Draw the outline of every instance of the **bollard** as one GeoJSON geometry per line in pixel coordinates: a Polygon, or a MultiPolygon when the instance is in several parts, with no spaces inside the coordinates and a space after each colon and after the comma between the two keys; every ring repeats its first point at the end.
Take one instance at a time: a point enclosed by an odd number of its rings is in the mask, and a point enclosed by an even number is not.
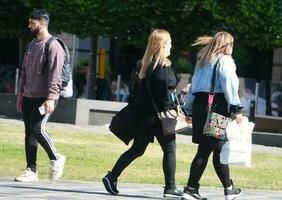
{"type": "Polygon", "coordinates": [[[253,99],[250,103],[250,108],[249,117],[249,121],[250,121],[254,122],[255,114],[255,102],[253,99]]]}

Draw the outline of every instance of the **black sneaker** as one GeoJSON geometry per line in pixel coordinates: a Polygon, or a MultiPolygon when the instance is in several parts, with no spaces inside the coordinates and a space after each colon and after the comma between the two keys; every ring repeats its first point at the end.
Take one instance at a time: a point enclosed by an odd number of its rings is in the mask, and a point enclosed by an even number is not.
{"type": "Polygon", "coordinates": [[[103,185],[104,183],[105,188],[109,193],[114,195],[118,195],[119,191],[117,189],[117,180],[116,180],[111,176],[110,172],[102,179],[103,185]]]}
{"type": "Polygon", "coordinates": [[[182,191],[177,188],[172,188],[174,189],[164,189],[163,197],[181,197],[182,195],[182,191]]]}
{"type": "Polygon", "coordinates": [[[183,191],[181,200],[207,200],[207,198],[201,196],[198,191],[198,188],[195,188],[192,190],[187,187],[184,187],[184,191],[183,191]]]}
{"type": "Polygon", "coordinates": [[[237,188],[233,185],[233,181],[231,180],[230,180],[232,185],[232,189],[231,190],[227,189],[224,189],[225,200],[232,200],[242,195],[242,193],[241,189],[237,188]]]}

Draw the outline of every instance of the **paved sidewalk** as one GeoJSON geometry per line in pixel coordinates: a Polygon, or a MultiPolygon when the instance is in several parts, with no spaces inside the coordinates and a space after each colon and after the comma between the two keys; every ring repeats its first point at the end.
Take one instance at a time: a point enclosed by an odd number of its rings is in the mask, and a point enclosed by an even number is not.
{"type": "MultiPolygon", "coordinates": [[[[158,185],[134,184],[119,184],[118,188],[120,191],[120,195],[116,196],[109,195],[105,190],[101,182],[95,182],[61,181],[53,183],[47,181],[41,181],[37,183],[25,183],[15,182],[10,180],[0,179],[0,199],[7,200],[16,200],[29,199],[27,200],[38,199],[43,200],[47,199],[58,200],[96,200],[128,200],[132,199],[141,200],[157,200],[162,199],[163,188],[158,185]]],[[[243,190],[243,195],[236,199],[241,200],[282,200],[282,191],[249,190],[243,190]]],[[[210,188],[202,187],[200,193],[210,200],[223,200],[224,198],[222,188],[210,188]]]]}
{"type": "MultiPolygon", "coordinates": [[[[21,183],[12,181],[13,178],[0,178],[0,200],[18,200],[26,199],[24,200],[36,199],[43,200],[47,199],[58,200],[63,200],[67,199],[74,200],[127,200],[132,199],[143,200],[153,200],[162,199],[163,189],[161,185],[131,184],[126,184],[122,183],[117,185],[120,192],[120,196],[113,196],[108,194],[105,190],[101,182],[64,181],[52,183],[47,180],[41,180],[37,183],[21,183]]],[[[246,190],[243,188],[243,195],[236,199],[241,200],[282,200],[282,191],[260,190],[246,190]]],[[[48,123],[48,128],[56,128],[57,130],[64,129],[74,130],[78,132],[92,132],[98,134],[110,134],[107,126],[80,126],[68,124],[52,123],[48,123]]],[[[223,189],[221,188],[202,187],[199,192],[204,196],[208,197],[209,200],[224,200],[223,189]]],[[[282,155],[282,148],[259,145],[253,145],[253,152],[261,152],[282,155]]],[[[188,143],[192,144],[190,136],[178,134],[177,137],[177,143],[188,143]]],[[[9,119],[0,117],[0,123],[11,124],[22,124],[24,123],[20,120],[9,119]]]]}

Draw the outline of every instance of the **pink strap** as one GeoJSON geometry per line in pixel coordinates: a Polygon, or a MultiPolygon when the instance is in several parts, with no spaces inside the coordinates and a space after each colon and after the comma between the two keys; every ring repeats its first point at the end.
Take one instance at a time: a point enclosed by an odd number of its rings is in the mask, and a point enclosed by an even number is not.
{"type": "Polygon", "coordinates": [[[208,105],[211,106],[213,102],[214,98],[214,93],[209,93],[208,100],[208,105]]]}

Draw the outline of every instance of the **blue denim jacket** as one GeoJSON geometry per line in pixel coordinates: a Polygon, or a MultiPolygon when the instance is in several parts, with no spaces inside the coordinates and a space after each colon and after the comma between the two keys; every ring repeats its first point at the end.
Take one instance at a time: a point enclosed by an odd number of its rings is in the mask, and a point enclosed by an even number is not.
{"type": "Polygon", "coordinates": [[[216,58],[210,63],[207,62],[203,67],[196,67],[192,80],[191,87],[185,101],[184,109],[187,115],[192,115],[192,106],[194,98],[193,94],[199,92],[209,92],[211,87],[211,82],[214,66],[219,58],[220,59],[218,66],[216,70],[216,75],[214,93],[223,93],[229,106],[237,106],[241,107],[240,99],[238,94],[239,86],[239,80],[236,74],[236,67],[234,62],[231,56],[225,55],[221,55],[216,58]]]}

